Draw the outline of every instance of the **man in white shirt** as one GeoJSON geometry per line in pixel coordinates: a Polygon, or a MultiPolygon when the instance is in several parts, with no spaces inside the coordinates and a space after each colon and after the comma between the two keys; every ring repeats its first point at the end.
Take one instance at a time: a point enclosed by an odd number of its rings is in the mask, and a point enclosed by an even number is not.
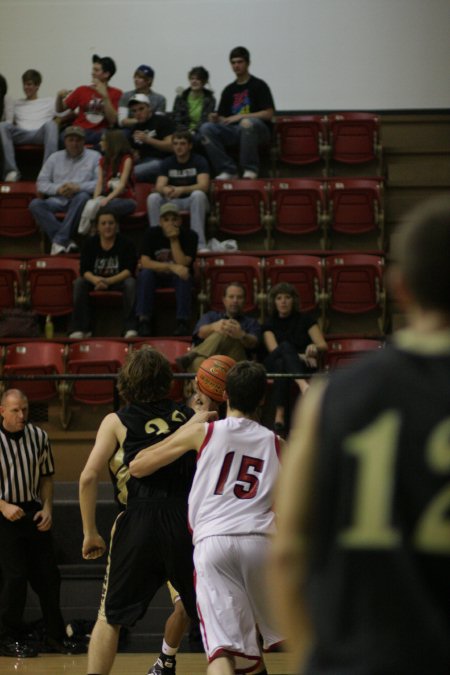
{"type": "Polygon", "coordinates": [[[14,101],[13,120],[0,123],[0,137],[4,153],[3,180],[10,182],[20,181],[20,174],[16,163],[14,146],[28,144],[44,144],[44,150],[43,163],[54,152],[58,149],[58,127],[55,121],[54,98],[38,98],[38,93],[42,80],[41,74],[37,70],[29,69],[22,76],[23,89],[25,94],[25,98],[14,101]]]}

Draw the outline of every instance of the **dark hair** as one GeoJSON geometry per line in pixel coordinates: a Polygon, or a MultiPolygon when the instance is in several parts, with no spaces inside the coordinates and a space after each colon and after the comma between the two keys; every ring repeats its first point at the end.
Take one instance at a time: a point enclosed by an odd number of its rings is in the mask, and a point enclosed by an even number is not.
{"type": "Polygon", "coordinates": [[[128,402],[152,402],[168,397],[173,377],[171,367],[167,359],[159,352],[148,345],[143,345],[141,349],[132,351],[128,356],[124,366],[120,369],[117,384],[119,394],[128,402]]]}
{"type": "Polygon", "coordinates": [[[92,58],[92,62],[100,64],[104,73],[109,73],[109,80],[116,72],[116,67],[115,63],[111,57],[101,57],[96,54],[94,54],[92,58]]]}
{"type": "Polygon", "coordinates": [[[270,316],[274,316],[277,312],[275,302],[276,296],[280,294],[286,294],[293,298],[293,311],[299,311],[300,307],[300,298],[299,294],[297,290],[292,284],[285,282],[280,282],[271,288],[268,298],[268,312],[270,316]]]}
{"type": "Polygon", "coordinates": [[[194,141],[193,138],[192,134],[189,130],[185,129],[179,129],[172,134],[172,139],[178,138],[179,139],[183,139],[187,141],[192,145],[194,141]]]}
{"type": "Polygon", "coordinates": [[[223,297],[225,297],[229,288],[234,286],[239,288],[243,291],[244,295],[245,298],[246,296],[246,289],[244,285],[241,282],[237,281],[233,281],[228,283],[227,284],[224,289],[222,298],[223,297]]]}
{"type": "Polygon", "coordinates": [[[123,156],[129,154],[131,155],[132,151],[128,140],[123,131],[115,129],[109,129],[104,132],[103,135],[106,145],[104,156],[106,161],[104,163],[105,175],[110,168],[114,176],[119,170],[120,162],[123,156]]]}
{"type": "Polygon", "coordinates": [[[226,377],[225,389],[228,396],[230,408],[241,411],[246,414],[254,414],[264,398],[266,387],[266,371],[263,365],[259,363],[251,361],[240,361],[231,368],[226,377]]]}
{"type": "Polygon", "coordinates": [[[209,72],[202,66],[198,66],[191,68],[191,69],[188,74],[188,78],[195,77],[199,79],[203,84],[206,84],[209,80],[209,72]]]}
{"type": "Polygon", "coordinates": [[[119,221],[118,219],[117,212],[111,207],[109,205],[99,208],[95,215],[94,219],[94,223],[97,227],[100,217],[103,215],[112,215],[114,218],[117,225],[119,225],[119,221]]]}
{"type": "Polygon", "coordinates": [[[23,73],[22,78],[22,82],[25,83],[25,82],[32,81],[34,85],[40,86],[42,82],[42,77],[39,71],[32,69],[28,69],[23,73]]]}
{"type": "Polygon", "coordinates": [[[8,88],[6,79],[0,74],[0,120],[1,120],[4,110],[4,98],[7,92],[8,88]]]}
{"type": "Polygon", "coordinates": [[[250,53],[247,48],[240,46],[233,48],[230,53],[229,58],[230,61],[235,58],[240,58],[244,59],[247,63],[250,63],[250,53]]]}
{"type": "Polygon", "coordinates": [[[450,266],[448,262],[450,247],[450,197],[446,194],[427,200],[411,211],[405,218],[394,239],[392,248],[394,261],[399,267],[407,287],[414,297],[415,301],[424,309],[433,309],[450,314],[450,266]]]}

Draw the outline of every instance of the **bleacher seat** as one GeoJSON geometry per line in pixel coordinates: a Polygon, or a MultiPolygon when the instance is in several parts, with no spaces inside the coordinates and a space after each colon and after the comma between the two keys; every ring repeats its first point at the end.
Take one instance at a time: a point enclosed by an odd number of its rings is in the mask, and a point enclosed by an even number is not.
{"type": "Polygon", "coordinates": [[[265,232],[266,236],[266,247],[269,246],[271,230],[271,219],[269,199],[269,182],[263,179],[250,180],[238,179],[227,181],[217,180],[213,181],[211,189],[211,213],[209,219],[210,226],[220,233],[236,236],[250,235],[265,232]]]}
{"type": "Polygon", "coordinates": [[[270,187],[274,231],[295,236],[317,232],[321,232],[327,218],[326,191],[326,184],[320,179],[285,178],[271,180],[270,187]]]}
{"type": "Polygon", "coordinates": [[[0,183],[0,235],[6,237],[26,237],[35,234],[38,230],[37,226],[28,207],[31,200],[36,197],[36,186],[35,182],[9,182],[7,183],[0,183]]]}
{"type": "MultiPolygon", "coordinates": [[[[25,341],[11,344],[4,347],[4,357],[3,374],[8,375],[36,375],[63,374],[65,370],[65,347],[63,343],[48,341],[25,341]]],[[[59,390],[59,382],[50,380],[22,380],[18,381],[3,382],[2,385],[8,388],[17,388],[22,390],[32,402],[49,400],[56,396],[59,390]]]]}
{"type": "Polygon", "coordinates": [[[23,277],[25,269],[25,264],[23,260],[11,258],[0,258],[0,309],[7,308],[12,308],[24,303],[24,289],[23,277]]]}
{"type": "Polygon", "coordinates": [[[295,166],[309,165],[322,162],[326,166],[324,162],[328,151],[326,118],[319,115],[297,115],[295,116],[281,116],[276,118],[275,129],[276,136],[277,158],[282,163],[295,166]]]}
{"type": "Polygon", "coordinates": [[[138,182],[135,185],[135,192],[137,205],[135,211],[121,221],[121,231],[140,229],[144,229],[149,226],[147,211],[147,199],[154,187],[154,183],[138,182]]]}
{"type": "Polygon", "coordinates": [[[330,154],[329,158],[332,163],[339,163],[352,165],[369,163],[374,161],[378,162],[378,173],[381,174],[382,164],[382,147],[380,141],[380,120],[375,114],[362,112],[346,112],[328,115],[330,154]]]}
{"type": "Polygon", "coordinates": [[[30,259],[27,264],[28,286],[32,309],[42,315],[60,316],[71,313],[73,308],[73,282],[79,275],[79,257],[61,256],[46,256],[30,259]]]}
{"type": "Polygon", "coordinates": [[[332,369],[343,367],[352,363],[361,356],[371,351],[382,349],[384,346],[384,340],[356,337],[338,337],[327,336],[328,351],[325,356],[325,368],[332,369]]]}
{"type": "Polygon", "coordinates": [[[383,181],[378,178],[340,178],[327,180],[329,217],[328,223],[331,239],[334,233],[350,235],[364,234],[375,230],[379,231],[378,242],[380,250],[384,250],[384,216],[383,193],[383,181]]]}

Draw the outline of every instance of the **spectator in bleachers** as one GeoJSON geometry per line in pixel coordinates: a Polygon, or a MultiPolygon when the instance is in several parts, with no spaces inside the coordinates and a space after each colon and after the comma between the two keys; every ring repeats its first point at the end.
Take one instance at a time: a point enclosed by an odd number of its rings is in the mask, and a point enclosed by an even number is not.
{"type": "Polygon", "coordinates": [[[100,144],[104,156],[100,159],[98,179],[93,198],[86,203],[80,221],[78,229],[79,234],[87,234],[94,222],[98,209],[107,206],[119,219],[133,213],[136,207],[132,150],[124,134],[119,130],[105,130],[100,144]]]}
{"type": "Polygon", "coordinates": [[[137,180],[142,182],[151,181],[159,174],[162,159],[168,156],[172,149],[172,134],[174,130],[173,121],[166,115],[154,114],[148,97],[144,94],[136,94],[129,100],[129,109],[136,122],[131,133],[131,143],[135,156],[135,176],[137,180]]]}
{"type": "Polygon", "coordinates": [[[181,229],[181,218],[178,206],[170,202],[163,205],[160,210],[160,226],[148,228],[144,235],[141,251],[140,264],[140,270],[137,282],[137,294],[136,313],[138,317],[138,335],[143,336],[151,336],[151,323],[154,306],[155,293],[158,288],[174,288],[176,297],[176,327],[173,334],[177,336],[188,335],[191,310],[193,279],[193,265],[196,255],[198,243],[198,236],[194,231],[181,229]]]}
{"type": "Polygon", "coordinates": [[[246,295],[244,286],[238,282],[230,282],[225,289],[223,298],[224,312],[219,312],[212,310],[204,314],[199,320],[194,328],[193,337],[194,347],[185,355],[177,359],[178,364],[183,372],[196,372],[205,359],[216,354],[222,354],[230,357],[237,361],[241,361],[253,357],[260,341],[261,331],[260,325],[256,319],[243,313],[246,295]]]}
{"type": "Polygon", "coordinates": [[[0,122],[6,121],[11,122],[13,121],[14,109],[14,102],[12,98],[7,95],[8,87],[6,79],[3,75],[0,74],[0,122]]]}
{"type": "Polygon", "coordinates": [[[254,179],[258,177],[260,163],[259,154],[259,147],[270,143],[272,130],[271,125],[275,110],[273,98],[269,87],[264,81],[250,74],[249,70],[250,60],[249,51],[244,47],[236,47],[230,53],[230,63],[237,79],[227,86],[222,93],[217,113],[212,113],[208,122],[202,125],[200,129],[201,140],[217,179],[231,179],[237,177],[238,171],[235,160],[228,154],[227,148],[239,147],[239,162],[244,178],[254,179]]]}
{"type": "Polygon", "coordinates": [[[119,109],[118,113],[119,125],[125,128],[133,128],[136,123],[136,119],[133,116],[129,108],[129,101],[137,94],[143,94],[148,97],[153,113],[164,113],[166,109],[166,100],[164,96],[155,92],[151,89],[154,77],[154,69],[147,65],[140,65],[136,70],[133,77],[135,89],[122,93],[119,103],[119,109]]]}
{"type": "Polygon", "coordinates": [[[4,112],[10,117],[0,123],[0,138],[3,150],[3,180],[10,182],[20,181],[20,174],[16,163],[14,146],[28,144],[44,144],[44,162],[58,148],[58,126],[55,120],[55,106],[52,98],[38,98],[38,93],[42,80],[41,74],[32,68],[23,73],[22,80],[25,97],[14,101],[11,119],[11,110],[7,108],[4,112]]]}
{"type": "MultiPolygon", "coordinates": [[[[269,318],[262,328],[264,344],[267,350],[268,354],[264,361],[267,371],[273,373],[313,373],[317,368],[318,353],[327,351],[327,345],[316,319],[312,314],[300,312],[300,297],[295,287],[288,283],[282,282],[274,286],[270,291],[268,300],[269,318]]],[[[291,379],[275,379],[273,386],[273,398],[275,406],[275,412],[274,431],[280,435],[286,435],[286,414],[289,404],[291,383],[291,379]]],[[[295,381],[299,388],[300,392],[304,393],[309,387],[308,379],[298,377],[295,381]]]]}
{"type": "Polygon", "coordinates": [[[58,92],[56,100],[56,109],[59,113],[69,109],[77,111],[73,124],[83,128],[86,133],[86,143],[91,145],[98,146],[104,129],[115,126],[118,119],[118,108],[122,90],[109,86],[110,80],[116,72],[115,62],[109,57],[100,58],[97,54],[91,58],[93,63],[92,72],[92,83],[88,85],[82,85],[71,91],[65,89],[58,92]]]}
{"type": "Polygon", "coordinates": [[[108,205],[97,212],[95,223],[97,228],[97,234],[87,240],[82,249],[80,259],[80,277],[74,282],[74,307],[71,320],[69,337],[80,339],[90,336],[92,316],[89,295],[90,291],[119,291],[123,293],[123,334],[127,338],[136,336],[136,320],[134,311],[136,282],[134,277],[137,261],[137,254],[133,243],[125,237],[119,233],[119,223],[114,212],[108,205]]]}
{"type": "Polygon", "coordinates": [[[206,88],[209,80],[209,72],[202,66],[197,66],[192,68],[189,72],[188,77],[190,86],[180,93],[175,99],[173,106],[173,117],[177,129],[189,129],[192,134],[196,134],[203,123],[207,122],[210,114],[215,111],[216,101],[212,91],[206,88]]]}
{"type": "Polygon", "coordinates": [[[51,242],[51,255],[56,255],[76,251],[77,247],[71,238],[77,230],[81,214],[86,203],[94,191],[98,178],[98,166],[100,158],[100,154],[94,150],[85,148],[85,132],[81,127],[71,126],[66,128],[64,135],[64,141],[65,149],[54,153],[47,159],[38,176],[37,185],[38,198],[32,200],[29,207],[38,225],[47,235],[51,242]],[[63,220],[59,221],[55,214],[65,212],[63,220]]]}
{"type": "Polygon", "coordinates": [[[151,228],[159,225],[160,206],[168,202],[174,203],[182,210],[188,210],[190,214],[190,227],[198,234],[198,251],[207,250],[205,235],[205,218],[209,208],[208,193],[210,184],[209,167],[205,158],[192,152],[193,140],[189,130],[175,131],[172,137],[173,155],[162,161],[154,192],[148,196],[148,211],[151,228]]]}

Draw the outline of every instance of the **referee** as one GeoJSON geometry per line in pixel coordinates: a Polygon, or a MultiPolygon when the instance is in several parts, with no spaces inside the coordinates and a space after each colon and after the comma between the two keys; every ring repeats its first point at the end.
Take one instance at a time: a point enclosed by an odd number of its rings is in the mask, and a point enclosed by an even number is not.
{"type": "Polygon", "coordinates": [[[70,654],[85,650],[79,644],[66,638],[64,621],[59,606],[60,576],[54,553],[51,532],[54,464],[50,444],[46,432],[27,422],[28,410],[28,400],[21,390],[9,389],[3,395],[0,402],[0,412],[2,419],[0,426],[0,566],[1,575],[0,588],[0,655],[23,658],[37,656],[38,650],[36,645],[25,642],[22,638],[24,633],[23,618],[28,580],[39,598],[46,632],[46,641],[43,646],[43,650],[70,654]]]}

